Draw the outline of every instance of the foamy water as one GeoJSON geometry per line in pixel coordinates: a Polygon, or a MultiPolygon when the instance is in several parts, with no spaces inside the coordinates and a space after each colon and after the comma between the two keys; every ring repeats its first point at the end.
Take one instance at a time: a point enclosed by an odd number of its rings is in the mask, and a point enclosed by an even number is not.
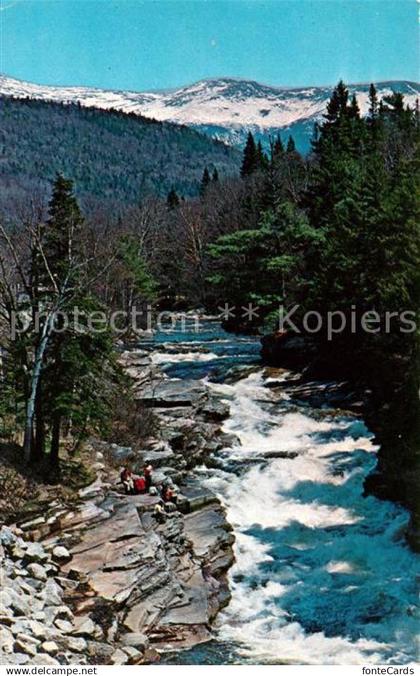
{"type": "Polygon", "coordinates": [[[219,357],[213,353],[203,353],[190,351],[192,352],[169,353],[161,352],[156,352],[152,354],[152,362],[159,365],[171,363],[190,362],[202,362],[213,361],[219,357]]]}
{"type": "MultiPolygon", "coordinates": [[[[200,469],[204,482],[217,493],[225,507],[236,537],[235,548],[236,563],[230,571],[231,603],[218,619],[216,637],[220,650],[209,650],[208,661],[224,663],[224,651],[240,663],[348,664],[376,663],[405,664],[415,662],[418,650],[415,575],[418,570],[418,559],[405,544],[403,535],[409,516],[406,510],[390,502],[363,496],[363,480],[376,464],[376,449],[363,422],[344,415],[327,416],[302,405],[293,407],[286,391],[281,397],[265,385],[261,369],[232,385],[208,383],[230,406],[230,415],[224,424],[224,431],[237,434],[242,444],[220,452],[221,469],[200,469]],[[291,457],[272,457],[280,453],[291,457]]],[[[210,354],[191,352],[176,355],[161,353],[154,359],[162,364],[193,359],[205,361],[210,354]]],[[[211,362],[225,356],[220,346],[211,354],[211,362]]],[[[219,342],[227,342],[231,353],[235,337],[227,341],[223,333],[219,342]]],[[[199,660],[206,660],[205,647],[200,649],[199,660]]]]}
{"type": "Polygon", "coordinates": [[[226,432],[236,432],[242,444],[225,453],[226,470],[216,470],[205,480],[225,504],[236,535],[235,553],[237,561],[231,572],[232,602],[219,619],[219,639],[238,643],[243,656],[254,661],[333,664],[376,662],[406,663],[416,660],[415,577],[417,558],[405,545],[402,532],[408,520],[407,512],[391,503],[363,496],[363,480],[376,463],[375,451],[368,431],[360,421],[342,417],[319,421],[302,412],[281,412],[281,401],[276,412],[268,412],[263,404],[273,397],[263,386],[262,374],[256,373],[234,385],[213,386],[230,402],[231,414],[224,427],[226,432]],[[233,481],[228,460],[251,458],[278,451],[291,451],[299,454],[293,458],[275,458],[250,467],[233,481]]]}

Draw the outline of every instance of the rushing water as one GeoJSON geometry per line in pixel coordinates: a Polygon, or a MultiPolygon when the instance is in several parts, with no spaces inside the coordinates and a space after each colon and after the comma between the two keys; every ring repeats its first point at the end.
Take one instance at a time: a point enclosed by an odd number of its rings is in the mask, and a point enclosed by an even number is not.
{"type": "Polygon", "coordinates": [[[218,619],[214,641],[191,650],[167,656],[166,663],[206,664],[251,663],[343,664],[374,663],[404,664],[416,661],[416,601],[415,575],[418,559],[404,543],[403,532],[408,520],[408,512],[393,503],[363,496],[363,481],[374,465],[376,449],[363,422],[338,411],[317,410],[290,400],[286,387],[282,394],[266,386],[263,367],[259,365],[259,344],[257,339],[227,335],[215,322],[208,322],[198,334],[192,329],[159,334],[154,339],[154,359],[172,378],[202,378],[230,404],[230,416],[225,422],[223,430],[237,434],[242,444],[219,453],[219,469],[200,468],[203,480],[221,498],[236,536],[235,552],[236,562],[229,574],[233,600],[218,619]],[[231,371],[254,364],[236,383],[226,377],[231,371]],[[274,457],[280,452],[291,457],[274,457]]]}

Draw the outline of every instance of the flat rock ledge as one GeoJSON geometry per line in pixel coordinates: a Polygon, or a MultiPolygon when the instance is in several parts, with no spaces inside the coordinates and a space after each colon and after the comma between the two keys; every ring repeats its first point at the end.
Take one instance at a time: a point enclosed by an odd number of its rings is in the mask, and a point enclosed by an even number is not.
{"type": "Polygon", "coordinates": [[[92,442],[97,454],[97,480],[80,492],[77,505],[52,504],[47,512],[25,523],[0,529],[0,554],[2,570],[2,592],[0,600],[0,664],[137,664],[157,661],[161,651],[187,648],[210,639],[212,622],[230,598],[227,573],[234,560],[232,548],[234,537],[218,498],[202,486],[192,469],[218,450],[236,441],[221,431],[220,422],[228,413],[227,406],[196,381],[176,381],[165,378],[142,350],[123,352],[121,360],[135,384],[136,397],[153,410],[159,422],[159,434],[148,442],[141,452],[111,444],[92,442]],[[155,519],[154,510],[160,498],[152,495],[125,496],[118,485],[118,471],[101,462],[105,449],[118,464],[129,460],[134,467],[148,461],[153,462],[157,484],[169,475],[179,487],[178,509],[168,513],[163,523],[155,519]]]}

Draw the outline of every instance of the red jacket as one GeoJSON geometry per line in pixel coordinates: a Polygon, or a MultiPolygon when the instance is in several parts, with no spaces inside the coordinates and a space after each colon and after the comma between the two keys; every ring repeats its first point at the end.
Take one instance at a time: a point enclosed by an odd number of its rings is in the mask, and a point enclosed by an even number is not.
{"type": "Polygon", "coordinates": [[[144,493],[146,490],[146,481],[144,477],[139,477],[135,479],[134,479],[133,483],[134,485],[134,489],[135,493],[144,493]]]}

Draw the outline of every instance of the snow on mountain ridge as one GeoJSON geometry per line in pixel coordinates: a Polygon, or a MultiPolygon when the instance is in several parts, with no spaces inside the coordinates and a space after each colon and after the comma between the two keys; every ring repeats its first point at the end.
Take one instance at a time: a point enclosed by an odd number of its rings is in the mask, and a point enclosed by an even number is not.
{"type": "MultiPolygon", "coordinates": [[[[86,87],[71,87],[45,86],[24,82],[0,75],[0,94],[18,97],[28,96],[33,98],[61,102],[78,102],[82,105],[106,109],[113,108],[129,113],[134,113],[159,120],[173,122],[192,126],[206,133],[234,144],[242,144],[249,129],[261,135],[289,129],[303,124],[308,136],[309,123],[322,117],[333,87],[280,88],[262,84],[255,81],[230,78],[213,78],[197,82],[191,85],[168,91],[143,92],[104,90],[86,87]]],[[[414,105],[420,93],[420,85],[406,81],[376,83],[380,98],[390,94],[395,90],[404,93],[407,104],[414,105]]],[[[349,85],[350,94],[356,93],[362,113],[367,113],[369,84],[349,85]]]]}

